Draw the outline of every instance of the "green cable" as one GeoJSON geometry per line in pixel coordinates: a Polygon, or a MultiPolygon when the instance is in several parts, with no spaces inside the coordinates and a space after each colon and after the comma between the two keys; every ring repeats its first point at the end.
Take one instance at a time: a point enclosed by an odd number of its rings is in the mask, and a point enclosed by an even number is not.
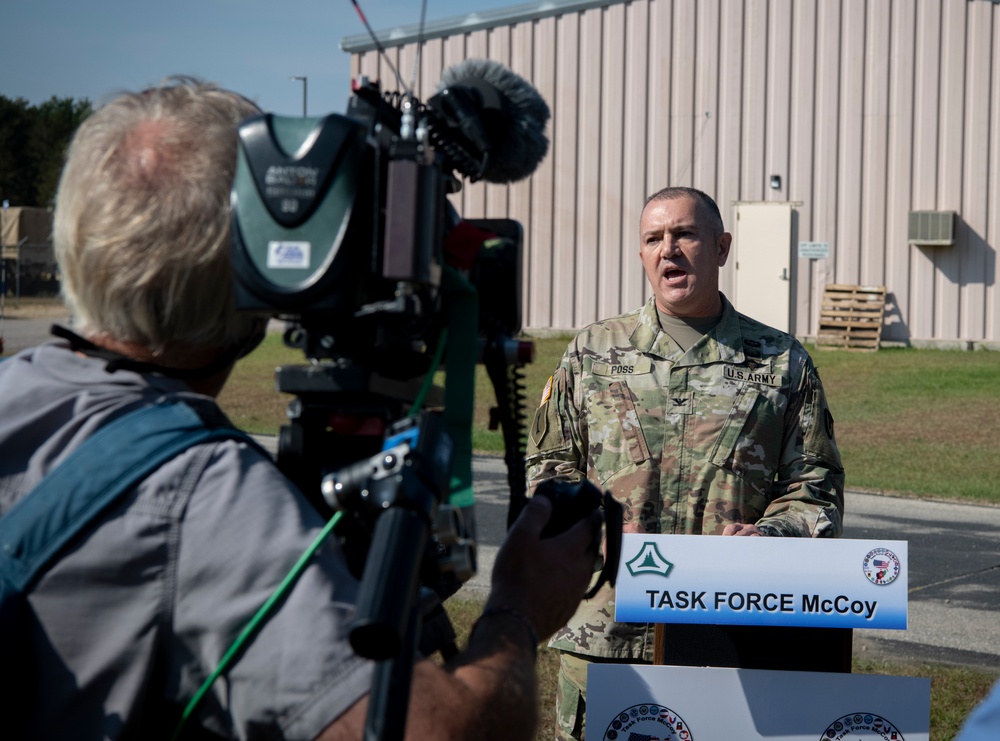
{"type": "Polygon", "coordinates": [[[442,272],[442,289],[445,294],[446,313],[449,332],[449,345],[445,362],[447,377],[444,400],[445,427],[453,444],[453,460],[448,502],[452,507],[467,508],[474,506],[472,475],[472,433],[475,397],[475,382],[478,347],[478,297],[475,288],[455,269],[446,267],[442,272]]]}
{"type": "Polygon", "coordinates": [[[430,367],[424,378],[423,383],[414,400],[407,417],[415,417],[423,406],[425,400],[433,384],[433,378],[437,370],[440,366],[441,360],[447,341],[448,330],[446,328],[441,331],[438,344],[430,367]]]}
{"type": "Polygon", "coordinates": [[[313,556],[329,535],[342,517],[343,512],[337,512],[329,521],[312,543],[306,550],[268,599],[259,609],[244,628],[223,657],[214,671],[205,681],[186,707],[171,737],[171,741],[177,741],[187,721],[191,717],[205,695],[220,675],[227,671],[247,642],[260,628],[276,604],[282,599],[297,580],[313,556]]]}
{"type": "MultiPolygon", "coordinates": [[[[299,559],[272,594],[251,619],[223,657],[216,668],[201,686],[186,707],[171,737],[171,741],[175,741],[179,739],[185,725],[218,677],[227,671],[247,642],[259,629],[274,607],[294,584],[308,563],[342,517],[343,512],[337,512],[299,559]]],[[[447,341],[447,329],[443,329],[431,366],[407,416],[414,416],[418,414],[433,383],[433,377],[440,364],[447,341]]]]}

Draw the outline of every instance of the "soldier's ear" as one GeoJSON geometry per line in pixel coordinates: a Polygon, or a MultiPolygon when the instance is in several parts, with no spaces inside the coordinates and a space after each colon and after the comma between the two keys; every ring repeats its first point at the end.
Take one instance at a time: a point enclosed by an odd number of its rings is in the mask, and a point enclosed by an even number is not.
{"type": "Polygon", "coordinates": [[[731,250],[732,240],[732,234],[728,232],[724,232],[719,238],[718,243],[719,253],[718,258],[719,260],[718,265],[721,267],[725,265],[731,250]]]}

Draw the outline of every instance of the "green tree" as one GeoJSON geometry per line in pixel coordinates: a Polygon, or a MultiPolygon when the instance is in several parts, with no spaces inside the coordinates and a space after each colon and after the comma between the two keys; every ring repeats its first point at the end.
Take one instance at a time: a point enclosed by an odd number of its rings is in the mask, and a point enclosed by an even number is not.
{"type": "Polygon", "coordinates": [[[91,105],[86,99],[78,101],[68,98],[53,98],[35,108],[35,119],[29,135],[28,153],[34,167],[36,195],[36,206],[53,206],[60,175],[65,161],[68,145],[73,134],[79,125],[91,113],[91,105]]]}
{"type": "Polygon", "coordinates": [[[10,99],[0,95],[0,200],[7,199],[12,205],[43,207],[52,206],[68,143],[77,127],[91,111],[90,101],[54,97],[38,106],[31,106],[22,98],[10,99]]]}
{"type": "Polygon", "coordinates": [[[0,201],[7,199],[14,205],[34,205],[36,199],[34,187],[34,179],[27,152],[31,126],[33,116],[26,100],[20,98],[12,100],[0,95],[0,201]]]}

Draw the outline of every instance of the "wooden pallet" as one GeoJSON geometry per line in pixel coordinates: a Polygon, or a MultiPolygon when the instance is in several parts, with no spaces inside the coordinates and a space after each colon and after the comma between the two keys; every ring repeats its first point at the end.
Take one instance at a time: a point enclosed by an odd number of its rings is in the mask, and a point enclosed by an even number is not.
{"type": "Polygon", "coordinates": [[[836,284],[829,284],[825,287],[816,342],[818,348],[834,348],[873,351],[878,351],[884,314],[886,290],[884,286],[871,286],[836,284]]]}

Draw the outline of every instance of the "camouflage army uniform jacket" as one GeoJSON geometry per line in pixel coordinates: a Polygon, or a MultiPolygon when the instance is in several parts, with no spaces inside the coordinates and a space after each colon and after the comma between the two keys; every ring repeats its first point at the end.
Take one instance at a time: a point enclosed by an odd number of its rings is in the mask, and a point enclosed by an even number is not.
{"type": "MultiPolygon", "coordinates": [[[[575,337],[546,387],[530,431],[527,462],[530,489],[547,479],[577,480],[585,476],[602,489],[608,489],[624,506],[624,532],[719,535],[729,523],[755,523],[766,535],[837,537],[842,529],[844,474],[822,385],[808,352],[793,337],[739,314],[723,295],[723,314],[717,327],[685,352],[661,330],[653,299],[639,310],[591,325],[575,337]]],[[[652,661],[652,626],[614,623],[614,591],[607,586],[592,599],[584,602],[568,626],[552,637],[552,647],[587,655],[652,661]]]]}

